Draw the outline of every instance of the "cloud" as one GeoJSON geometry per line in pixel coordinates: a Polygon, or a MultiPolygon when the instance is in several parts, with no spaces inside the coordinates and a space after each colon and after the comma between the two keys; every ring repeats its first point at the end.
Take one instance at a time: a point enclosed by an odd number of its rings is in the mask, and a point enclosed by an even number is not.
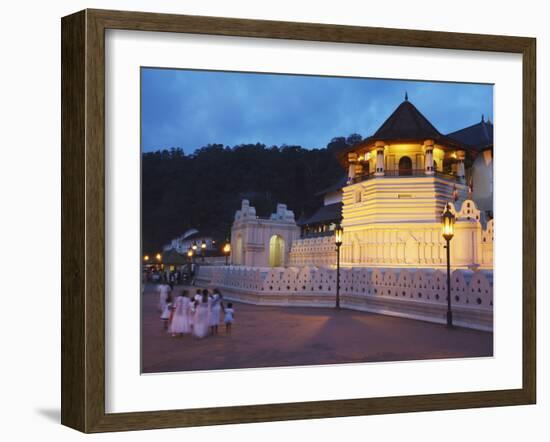
{"type": "Polygon", "coordinates": [[[268,74],[234,73],[225,72],[143,68],[141,77],[142,147],[146,151],[179,146],[189,153],[209,143],[220,143],[226,145],[261,142],[268,145],[297,144],[308,148],[323,147],[335,136],[346,136],[355,132],[368,136],[376,130],[403,99],[406,90],[410,99],[441,132],[445,133],[478,122],[482,113],[492,118],[493,91],[491,86],[453,83],[407,81],[268,74]]]}

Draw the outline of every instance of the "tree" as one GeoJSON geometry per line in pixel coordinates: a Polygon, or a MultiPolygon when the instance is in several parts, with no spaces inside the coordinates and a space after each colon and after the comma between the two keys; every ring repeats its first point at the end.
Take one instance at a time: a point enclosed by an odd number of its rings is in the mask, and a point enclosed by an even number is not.
{"type": "Polygon", "coordinates": [[[142,239],[144,252],[153,253],[189,228],[196,228],[203,234],[210,235],[221,242],[229,235],[235,211],[239,208],[242,199],[247,197],[256,208],[259,216],[267,216],[274,211],[277,203],[285,203],[298,217],[303,213],[310,213],[322,203],[322,198],[315,193],[339,181],[344,173],[336,158],[336,153],[363,138],[358,133],[349,136],[333,138],[324,149],[305,149],[298,145],[268,146],[260,143],[239,145],[230,147],[219,144],[209,144],[188,155],[179,147],[143,153],[142,158],[142,239]]]}

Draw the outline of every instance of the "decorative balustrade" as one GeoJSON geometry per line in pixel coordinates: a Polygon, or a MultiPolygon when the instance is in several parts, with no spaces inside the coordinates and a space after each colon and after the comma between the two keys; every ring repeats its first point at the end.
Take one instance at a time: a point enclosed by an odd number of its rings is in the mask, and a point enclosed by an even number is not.
{"type": "MultiPolygon", "coordinates": [[[[343,307],[413,318],[443,323],[447,300],[446,273],[440,269],[382,268],[342,268],[340,275],[340,291],[343,307]]],[[[231,266],[211,267],[200,267],[198,279],[199,283],[218,288],[228,297],[247,302],[277,305],[308,305],[329,307],[333,306],[336,292],[336,270],[332,268],[316,267],[262,268],[231,266]]],[[[475,271],[458,269],[451,273],[451,300],[453,309],[457,310],[458,325],[487,330],[492,330],[493,293],[493,272],[486,270],[475,271]]]]}
{"type": "Polygon", "coordinates": [[[351,178],[349,184],[353,184],[361,182],[370,179],[374,178],[395,177],[402,177],[406,178],[408,177],[431,176],[435,176],[449,180],[454,181],[460,181],[458,177],[454,174],[435,170],[431,175],[427,174],[425,169],[402,169],[388,170],[386,169],[383,173],[383,175],[377,175],[376,172],[364,173],[351,178]]]}

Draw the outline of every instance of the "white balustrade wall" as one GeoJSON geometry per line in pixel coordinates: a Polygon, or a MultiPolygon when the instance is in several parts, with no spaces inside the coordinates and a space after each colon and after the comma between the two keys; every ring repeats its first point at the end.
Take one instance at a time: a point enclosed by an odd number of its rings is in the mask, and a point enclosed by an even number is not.
{"type": "MultiPolygon", "coordinates": [[[[413,232],[416,241],[406,242],[399,235],[399,230],[377,229],[373,228],[352,235],[354,240],[343,244],[341,252],[342,267],[388,267],[393,266],[399,268],[409,266],[413,270],[421,265],[428,269],[437,267],[446,269],[446,257],[445,242],[441,235],[441,229],[438,225],[430,229],[423,228],[413,232]],[[412,252],[415,258],[407,265],[407,256],[412,252]]],[[[493,238],[494,220],[488,221],[485,229],[478,223],[469,222],[468,217],[473,209],[464,207],[460,214],[463,219],[458,225],[460,238],[453,240],[451,249],[453,264],[463,268],[468,266],[488,270],[493,269],[493,238]]],[[[336,266],[336,247],[333,236],[297,239],[292,242],[290,257],[290,266],[336,266]]],[[[344,240],[350,236],[344,230],[344,240]]],[[[478,210],[473,216],[479,216],[478,210]]]]}
{"type": "Polygon", "coordinates": [[[331,266],[336,265],[336,247],[334,241],[334,235],[321,237],[297,239],[293,241],[290,253],[290,266],[331,266]]]}
{"type": "MultiPolygon", "coordinates": [[[[404,317],[445,324],[447,304],[447,284],[445,271],[439,269],[383,268],[342,268],[340,276],[341,307],[352,309],[404,317]]],[[[235,266],[201,266],[197,280],[198,284],[220,289],[226,298],[248,303],[270,305],[334,307],[336,290],[336,270],[328,267],[306,267],[266,268],[235,266]]],[[[474,271],[458,269],[451,273],[451,299],[455,325],[483,330],[492,331],[493,323],[493,274],[491,270],[474,271]]]]}

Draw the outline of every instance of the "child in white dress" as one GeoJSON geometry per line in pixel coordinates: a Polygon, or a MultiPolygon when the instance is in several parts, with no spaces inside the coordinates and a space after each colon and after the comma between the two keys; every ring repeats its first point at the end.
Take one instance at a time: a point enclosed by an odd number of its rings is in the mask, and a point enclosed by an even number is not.
{"type": "Polygon", "coordinates": [[[171,296],[169,293],[164,304],[163,310],[160,317],[163,323],[163,326],[164,330],[167,330],[169,325],[171,315],[172,307],[172,301],[171,296]]]}
{"type": "Polygon", "coordinates": [[[231,334],[231,328],[232,324],[234,321],[234,311],[232,303],[228,303],[227,307],[224,309],[225,313],[224,317],[224,321],[226,328],[226,332],[227,334],[231,334]]]}
{"type": "Polygon", "coordinates": [[[185,333],[190,333],[189,311],[190,309],[190,300],[188,296],[188,292],[184,291],[181,295],[177,297],[174,303],[174,308],[172,318],[170,325],[170,329],[172,336],[180,336],[185,333]]]}
{"type": "Polygon", "coordinates": [[[222,298],[221,294],[218,289],[214,289],[212,299],[211,306],[209,323],[212,335],[218,334],[218,329],[222,307],[222,298]]]}

